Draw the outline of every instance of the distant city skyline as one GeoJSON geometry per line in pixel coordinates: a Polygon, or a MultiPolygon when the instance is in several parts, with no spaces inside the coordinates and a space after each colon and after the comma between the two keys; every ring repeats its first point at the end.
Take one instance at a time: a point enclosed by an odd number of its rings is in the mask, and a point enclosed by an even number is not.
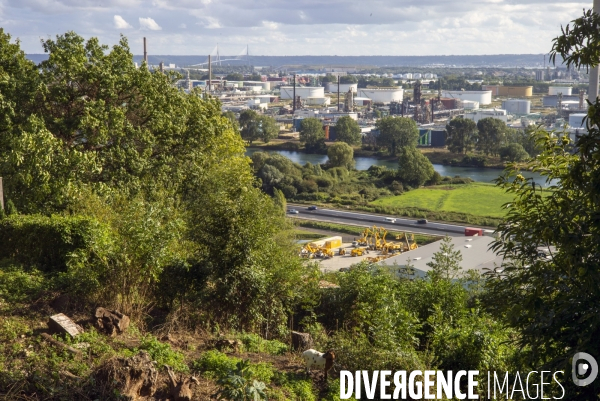
{"type": "Polygon", "coordinates": [[[238,55],[249,45],[250,54],[270,56],[301,55],[333,55],[346,56],[369,55],[474,55],[497,54],[537,54],[549,52],[553,38],[560,34],[560,27],[581,16],[583,8],[592,8],[592,2],[545,0],[476,0],[472,1],[446,0],[404,0],[391,3],[378,0],[336,0],[317,2],[313,0],[283,1],[279,0],[247,1],[221,0],[0,0],[0,26],[15,39],[19,38],[23,50],[28,53],[44,53],[40,41],[73,30],[85,38],[98,37],[103,44],[112,45],[118,42],[121,34],[127,36],[133,54],[142,54],[142,37],[148,37],[148,53],[153,54],[194,55],[211,54],[218,42],[220,55],[238,55]]]}

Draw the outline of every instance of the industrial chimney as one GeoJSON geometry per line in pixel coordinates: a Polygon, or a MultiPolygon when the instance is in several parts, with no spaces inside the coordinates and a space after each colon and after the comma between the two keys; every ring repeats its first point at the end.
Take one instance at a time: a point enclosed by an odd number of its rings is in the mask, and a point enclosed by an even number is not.
{"type": "Polygon", "coordinates": [[[143,38],[144,57],[144,61],[148,64],[147,49],[147,44],[146,37],[143,38]]]}

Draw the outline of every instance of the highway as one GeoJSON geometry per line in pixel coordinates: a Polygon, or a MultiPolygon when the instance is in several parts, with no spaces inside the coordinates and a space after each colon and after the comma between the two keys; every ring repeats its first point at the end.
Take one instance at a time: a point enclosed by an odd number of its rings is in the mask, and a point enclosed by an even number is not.
{"type": "Polygon", "coordinates": [[[428,222],[424,224],[420,224],[413,220],[395,216],[377,215],[358,212],[353,212],[330,209],[307,210],[307,205],[302,205],[288,204],[288,209],[294,209],[298,211],[298,214],[287,214],[288,217],[326,222],[364,226],[364,227],[375,225],[383,227],[389,230],[405,231],[415,233],[435,235],[464,236],[464,230],[466,226],[433,222],[428,222]],[[394,223],[385,220],[385,217],[397,218],[394,223]]]}

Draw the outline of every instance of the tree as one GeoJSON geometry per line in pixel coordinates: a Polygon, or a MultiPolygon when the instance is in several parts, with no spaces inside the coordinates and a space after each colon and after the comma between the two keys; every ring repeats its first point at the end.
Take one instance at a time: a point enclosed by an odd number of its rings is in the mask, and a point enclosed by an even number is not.
{"type": "Polygon", "coordinates": [[[244,76],[240,73],[229,73],[225,78],[225,80],[230,81],[242,81],[244,80],[244,76]]]}
{"type": "Polygon", "coordinates": [[[248,109],[241,112],[239,119],[239,123],[241,130],[241,137],[246,140],[251,144],[254,141],[259,139],[261,134],[258,122],[258,118],[259,116],[257,112],[253,110],[248,109]]]}
{"type": "Polygon", "coordinates": [[[286,214],[287,205],[286,198],[284,194],[281,190],[275,189],[273,191],[273,197],[275,205],[275,206],[281,210],[282,214],[286,214]]]}
{"type": "Polygon", "coordinates": [[[264,143],[268,143],[272,139],[276,138],[279,134],[280,127],[273,117],[262,115],[260,116],[258,116],[257,123],[258,123],[259,135],[261,139],[264,143]]]}
{"type": "Polygon", "coordinates": [[[232,111],[227,111],[223,113],[223,117],[227,118],[231,123],[235,132],[239,132],[240,129],[238,120],[234,112],[232,111]]]}
{"type": "Polygon", "coordinates": [[[529,154],[524,150],[523,146],[517,143],[512,143],[504,147],[500,148],[499,153],[503,160],[507,160],[511,162],[520,162],[525,160],[529,158],[529,154]]]}
{"type": "Polygon", "coordinates": [[[476,148],[487,155],[499,155],[500,148],[506,139],[506,132],[508,128],[506,124],[501,120],[491,117],[481,119],[477,123],[478,132],[476,148]]]}
{"type": "Polygon", "coordinates": [[[533,157],[540,153],[541,149],[535,140],[535,134],[536,127],[532,125],[523,130],[511,129],[507,130],[506,137],[506,144],[516,143],[520,144],[528,154],[533,157]]]}
{"type": "Polygon", "coordinates": [[[325,134],[321,120],[314,118],[306,118],[302,120],[300,134],[300,141],[304,143],[307,151],[312,152],[321,152],[325,150],[325,134]]]}
{"type": "Polygon", "coordinates": [[[413,147],[406,147],[402,148],[398,157],[398,162],[399,166],[398,171],[398,176],[403,182],[412,186],[417,187],[422,185],[433,177],[434,171],[433,165],[431,163],[419,150],[413,147]]]}
{"type": "Polygon", "coordinates": [[[350,84],[357,83],[358,81],[358,79],[353,75],[345,75],[340,77],[340,83],[343,84],[350,84]]]}
{"type": "Polygon", "coordinates": [[[458,278],[461,270],[460,263],[462,260],[462,256],[460,250],[455,250],[452,242],[452,238],[446,235],[441,242],[439,251],[435,252],[432,257],[432,261],[426,264],[433,269],[427,274],[431,279],[435,281],[442,279],[445,280],[452,280],[458,278]]]}
{"type": "Polygon", "coordinates": [[[258,73],[254,72],[249,78],[250,81],[262,81],[262,76],[258,73]]]}
{"type": "Polygon", "coordinates": [[[419,131],[417,126],[413,119],[402,117],[396,117],[388,116],[377,121],[376,126],[380,133],[377,139],[377,144],[387,148],[391,155],[395,156],[402,147],[415,147],[417,144],[419,136],[419,131]]]}
{"type": "Polygon", "coordinates": [[[327,153],[329,160],[329,165],[333,167],[345,167],[349,169],[354,167],[354,162],[353,155],[354,151],[352,147],[347,144],[343,142],[337,142],[327,148],[327,153]]]}
{"type": "Polygon", "coordinates": [[[451,120],[446,126],[446,131],[447,135],[446,142],[448,148],[451,152],[458,153],[466,153],[472,150],[476,142],[477,136],[477,126],[474,121],[460,117],[451,120]]]}
{"type": "Polygon", "coordinates": [[[336,141],[344,142],[350,145],[360,145],[362,141],[361,129],[357,122],[352,118],[348,116],[345,116],[338,119],[335,126],[336,136],[336,141]]]}

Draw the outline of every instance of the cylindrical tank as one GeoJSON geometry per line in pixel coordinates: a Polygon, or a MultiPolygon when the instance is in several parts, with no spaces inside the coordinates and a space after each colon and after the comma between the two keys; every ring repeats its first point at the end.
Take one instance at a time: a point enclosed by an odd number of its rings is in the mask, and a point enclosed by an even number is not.
{"type": "MultiPolygon", "coordinates": [[[[324,97],[324,87],[304,87],[296,86],[296,96],[300,96],[302,100],[311,97],[324,97]]],[[[292,86],[282,86],[280,89],[280,99],[292,99],[293,97],[294,90],[292,86]]]]}
{"type": "Polygon", "coordinates": [[[491,104],[492,91],[488,90],[480,91],[451,91],[447,90],[442,92],[442,97],[459,99],[460,100],[468,100],[477,102],[481,105],[487,105],[491,104]]]}
{"type": "Polygon", "coordinates": [[[573,128],[585,128],[585,124],[582,120],[586,117],[586,113],[575,113],[570,115],[569,116],[569,126],[573,128]]]}
{"type": "Polygon", "coordinates": [[[572,95],[572,88],[570,87],[556,86],[549,86],[548,93],[548,95],[558,95],[558,93],[562,93],[562,95],[567,96],[572,95]]]}
{"type": "Polygon", "coordinates": [[[364,89],[360,88],[358,96],[363,97],[371,99],[375,103],[382,103],[387,104],[393,101],[398,102],[403,102],[403,89],[400,88],[396,89],[364,89]]]}
{"type": "MultiPolygon", "coordinates": [[[[356,83],[346,83],[344,84],[340,83],[339,88],[340,93],[342,94],[347,93],[350,88],[355,94],[357,92],[358,88],[357,89],[358,84],[356,83]]],[[[338,89],[338,87],[337,82],[328,82],[326,90],[329,92],[333,93],[337,93],[338,89]]]]}
{"type": "Polygon", "coordinates": [[[531,103],[529,100],[515,99],[509,99],[502,102],[502,109],[506,110],[508,113],[515,114],[530,114],[531,103]]]}

